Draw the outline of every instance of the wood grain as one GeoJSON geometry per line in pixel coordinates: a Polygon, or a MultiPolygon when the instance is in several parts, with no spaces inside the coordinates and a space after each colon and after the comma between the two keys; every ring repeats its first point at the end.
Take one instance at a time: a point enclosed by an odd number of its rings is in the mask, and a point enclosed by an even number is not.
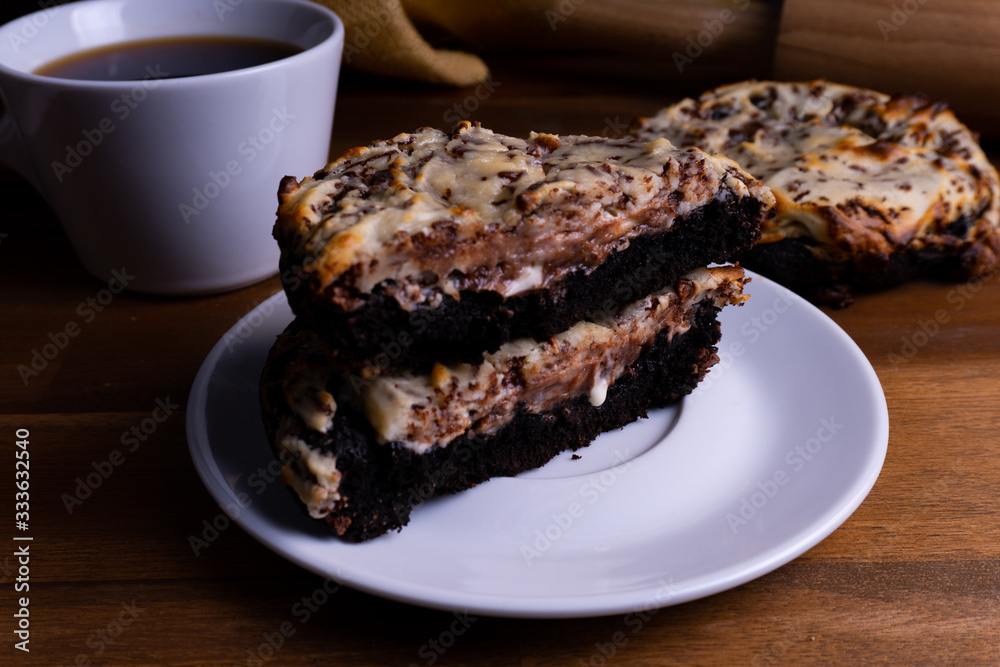
{"type": "Polygon", "coordinates": [[[947,101],[963,121],[985,136],[1000,137],[1000,4],[989,0],[845,0],[837,2],[822,0],[786,0],[783,8],[774,63],[776,78],[786,80],[821,78],[893,93],[921,92],[933,98],[947,101]]]}
{"type": "MultiPolygon", "coordinates": [[[[0,304],[4,325],[0,330],[0,504],[8,546],[13,495],[12,435],[17,428],[31,429],[32,493],[31,654],[11,648],[12,548],[0,551],[3,644],[0,659],[3,665],[245,665],[283,625],[292,631],[266,665],[428,665],[427,644],[448,628],[454,617],[340,588],[303,622],[294,605],[322,588],[323,581],[279,557],[232,525],[196,555],[187,540],[220,512],[193,470],[185,439],[184,408],[193,377],[209,349],[238,318],[280,288],[275,278],[230,294],[186,299],[159,299],[125,294],[118,296],[26,387],[15,369],[69,320],[78,320],[77,305],[102,287],[81,269],[51,213],[24,183],[8,174],[0,176],[0,193],[7,204],[0,228],[0,304]],[[121,462],[83,504],[68,511],[63,496],[122,444],[121,435],[148,416],[159,398],[182,406],[121,462]],[[124,606],[136,605],[133,622],[116,628],[124,606]]],[[[772,573],[725,593],[645,615],[569,620],[476,619],[435,664],[484,666],[877,664],[990,665],[1000,664],[1000,456],[1000,279],[994,277],[967,287],[923,281],[859,297],[852,308],[826,312],[851,335],[871,361],[885,389],[891,424],[888,457],[872,493],[848,521],[814,549],[772,573]],[[924,341],[917,332],[942,309],[949,319],[924,341]],[[921,343],[899,363],[906,341],[921,343]]],[[[614,132],[607,120],[648,114],[692,90],[660,90],[628,77],[596,77],[584,66],[574,70],[566,60],[492,60],[499,86],[474,115],[500,131],[614,132]]],[[[426,124],[442,126],[443,113],[472,94],[347,76],[341,91],[332,152],[426,124]]]]}

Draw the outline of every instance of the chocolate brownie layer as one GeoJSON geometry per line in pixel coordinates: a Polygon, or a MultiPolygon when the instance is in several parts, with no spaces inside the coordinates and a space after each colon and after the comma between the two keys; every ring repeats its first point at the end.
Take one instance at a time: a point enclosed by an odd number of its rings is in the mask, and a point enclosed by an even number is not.
{"type": "MultiPolygon", "coordinates": [[[[671,404],[691,392],[717,358],[714,347],[720,335],[716,303],[707,300],[698,304],[691,328],[671,339],[666,331],[658,336],[650,352],[628,369],[608,391],[604,404],[595,408],[585,395],[572,399],[545,413],[533,414],[522,409],[499,431],[486,435],[467,434],[423,455],[396,443],[372,446],[376,437],[371,425],[358,412],[336,410],[327,434],[303,427],[299,436],[308,450],[335,456],[340,500],[326,519],[334,532],[350,542],[366,541],[407,524],[412,510],[433,496],[461,491],[496,476],[511,476],[542,465],[562,451],[586,446],[600,433],[625,426],[653,409],[671,404]]],[[[287,408],[281,381],[291,348],[272,355],[265,372],[262,390],[265,424],[273,440],[287,408]]]]}
{"type": "Polygon", "coordinates": [[[339,347],[347,358],[367,360],[382,352],[393,366],[411,366],[437,358],[468,358],[518,336],[544,336],[602,309],[619,306],[699,266],[728,259],[751,245],[774,203],[770,192],[728,159],[692,149],[677,150],[666,141],[533,134],[527,141],[494,133],[471,123],[460,123],[451,135],[428,128],[352,150],[308,180],[283,180],[275,233],[282,251],[282,276],[292,309],[339,347]]]}
{"type": "Polygon", "coordinates": [[[869,262],[843,261],[837,262],[818,258],[815,248],[817,241],[806,238],[789,238],[773,243],[759,244],[741,256],[741,262],[747,267],[764,274],[810,300],[837,308],[843,308],[853,303],[854,293],[892,286],[923,275],[946,280],[964,280],[968,269],[962,265],[962,260],[949,253],[947,249],[938,247],[907,248],[886,257],[872,258],[869,262]]]}
{"type": "Polygon", "coordinates": [[[506,298],[494,292],[463,291],[457,299],[446,295],[436,308],[424,303],[406,310],[392,297],[378,287],[361,308],[344,314],[322,300],[300,304],[301,315],[339,353],[342,364],[349,367],[374,366],[380,370],[402,367],[424,368],[439,359],[470,361],[510,340],[522,337],[543,339],[567,328],[574,322],[611,310],[673,282],[695,267],[724,262],[752,247],[759,234],[759,204],[750,198],[717,200],[675,224],[672,230],[655,237],[639,237],[592,272],[574,271],[556,286],[506,298]]]}
{"type": "Polygon", "coordinates": [[[649,408],[662,405],[693,389],[715,358],[713,346],[719,332],[713,316],[722,306],[743,303],[744,273],[736,266],[701,268],[682,277],[672,286],[637,299],[616,312],[577,323],[548,340],[518,339],[505,344],[495,353],[481,353],[478,364],[435,364],[430,372],[386,372],[368,380],[337,367],[326,343],[299,318],[275,342],[262,378],[261,406],[270,440],[285,465],[283,476],[315,518],[325,518],[337,533],[364,540],[377,534],[372,526],[397,527],[405,522],[407,511],[394,519],[385,510],[412,496],[415,483],[431,484],[425,498],[443,491],[455,491],[495,475],[514,474],[541,464],[563,449],[581,447],[603,430],[628,424],[649,408]],[[641,394],[620,387],[642,387],[641,394]]]}
{"type": "Polygon", "coordinates": [[[962,281],[990,272],[1000,256],[1000,180],[972,133],[945,106],[915,95],[888,96],[878,92],[824,82],[790,83],[748,81],[709,91],[696,100],[687,99],[635,124],[632,133],[646,140],[662,136],[677,144],[725,154],[771,188],[777,201],[775,218],[765,221],[757,248],[739,259],[748,265],[814,300],[838,306],[850,304],[852,290],[892,285],[924,272],[962,281]]]}

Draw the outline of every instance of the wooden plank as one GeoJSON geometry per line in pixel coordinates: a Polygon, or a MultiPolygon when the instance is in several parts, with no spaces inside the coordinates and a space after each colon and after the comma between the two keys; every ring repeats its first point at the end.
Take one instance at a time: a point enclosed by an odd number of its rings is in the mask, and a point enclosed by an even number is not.
{"type": "Polygon", "coordinates": [[[849,0],[837,2],[822,0],[786,0],[783,7],[774,64],[775,77],[782,80],[803,80],[825,78],[842,83],[867,87],[890,93],[924,93],[933,98],[946,100],[961,119],[985,136],[1000,138],[1000,4],[987,0],[849,0]]]}

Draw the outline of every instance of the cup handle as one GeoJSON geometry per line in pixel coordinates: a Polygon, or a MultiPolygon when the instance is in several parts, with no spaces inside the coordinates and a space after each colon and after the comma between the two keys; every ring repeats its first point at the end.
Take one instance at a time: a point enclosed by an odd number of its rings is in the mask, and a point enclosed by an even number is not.
{"type": "Polygon", "coordinates": [[[0,160],[16,171],[30,183],[39,193],[44,193],[39,178],[30,160],[10,111],[4,106],[0,104],[0,160]]]}

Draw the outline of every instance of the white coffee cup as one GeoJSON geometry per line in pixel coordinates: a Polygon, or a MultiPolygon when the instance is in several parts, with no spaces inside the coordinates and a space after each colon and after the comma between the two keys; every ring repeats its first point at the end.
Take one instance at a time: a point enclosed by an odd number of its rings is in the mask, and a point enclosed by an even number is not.
{"type": "Polygon", "coordinates": [[[86,0],[39,11],[0,27],[0,92],[7,109],[0,121],[0,156],[35,186],[57,214],[81,262],[90,273],[104,281],[123,268],[134,277],[127,287],[135,291],[168,294],[211,293],[249,285],[278,272],[278,247],[271,236],[281,176],[310,174],[327,162],[345,28],[335,14],[320,5],[302,0],[86,0]],[[264,38],[303,48],[300,53],[259,66],[186,78],[160,78],[167,73],[152,63],[143,81],[83,81],[33,74],[38,67],[75,53],[115,43],[180,36],[214,36],[264,38]]]}

